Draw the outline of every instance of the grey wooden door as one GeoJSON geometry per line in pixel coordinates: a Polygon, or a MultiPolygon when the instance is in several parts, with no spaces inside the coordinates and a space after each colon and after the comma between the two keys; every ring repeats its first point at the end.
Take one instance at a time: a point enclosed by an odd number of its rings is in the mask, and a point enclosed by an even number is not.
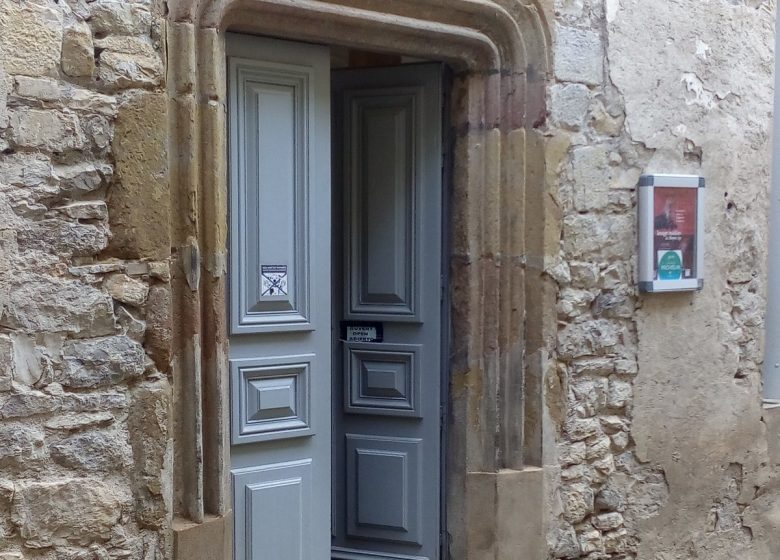
{"type": "Polygon", "coordinates": [[[334,72],[334,225],[338,241],[334,250],[334,322],[333,451],[333,558],[346,560],[413,559],[438,559],[440,550],[441,382],[441,289],[442,205],[441,158],[442,71],[440,65],[428,64],[334,72]]]}
{"type": "Polygon", "coordinates": [[[230,144],[230,282],[231,468],[234,497],[236,560],[327,560],[330,551],[331,425],[331,286],[330,95],[329,50],[324,47],[227,35],[230,144]]]}

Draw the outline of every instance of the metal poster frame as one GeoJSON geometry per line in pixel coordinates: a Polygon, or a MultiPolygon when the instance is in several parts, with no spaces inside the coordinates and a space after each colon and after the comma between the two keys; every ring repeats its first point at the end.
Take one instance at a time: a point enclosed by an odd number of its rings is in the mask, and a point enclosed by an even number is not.
{"type": "Polygon", "coordinates": [[[699,176],[655,174],[641,176],[638,188],[639,254],[639,290],[646,293],[695,291],[703,289],[704,247],[704,211],[705,179],[699,176]]]}

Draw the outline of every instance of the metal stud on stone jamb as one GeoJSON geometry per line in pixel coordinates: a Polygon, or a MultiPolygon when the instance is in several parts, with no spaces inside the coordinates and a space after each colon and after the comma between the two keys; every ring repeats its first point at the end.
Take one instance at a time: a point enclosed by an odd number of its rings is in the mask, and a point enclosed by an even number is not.
{"type": "Polygon", "coordinates": [[[701,176],[654,174],[641,176],[638,191],[639,267],[639,290],[647,293],[696,291],[703,289],[704,227],[704,205],[705,179],[701,176]]]}

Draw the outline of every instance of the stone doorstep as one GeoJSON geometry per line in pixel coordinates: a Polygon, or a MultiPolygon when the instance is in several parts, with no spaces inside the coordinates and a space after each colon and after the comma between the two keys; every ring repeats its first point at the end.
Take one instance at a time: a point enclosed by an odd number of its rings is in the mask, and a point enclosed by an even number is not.
{"type": "Polygon", "coordinates": [[[174,560],[230,560],[232,556],[232,512],[224,516],[206,516],[203,523],[198,524],[179,518],[174,519],[173,525],[174,539],[174,560]]]}

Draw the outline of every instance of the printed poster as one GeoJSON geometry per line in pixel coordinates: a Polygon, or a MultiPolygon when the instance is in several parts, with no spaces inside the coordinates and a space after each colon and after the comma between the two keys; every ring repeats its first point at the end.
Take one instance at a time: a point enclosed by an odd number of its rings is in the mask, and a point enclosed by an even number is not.
{"type": "Polygon", "coordinates": [[[697,276],[695,268],[696,258],[695,252],[696,242],[698,188],[689,188],[654,187],[654,279],[662,281],[691,279],[697,276]]]}

